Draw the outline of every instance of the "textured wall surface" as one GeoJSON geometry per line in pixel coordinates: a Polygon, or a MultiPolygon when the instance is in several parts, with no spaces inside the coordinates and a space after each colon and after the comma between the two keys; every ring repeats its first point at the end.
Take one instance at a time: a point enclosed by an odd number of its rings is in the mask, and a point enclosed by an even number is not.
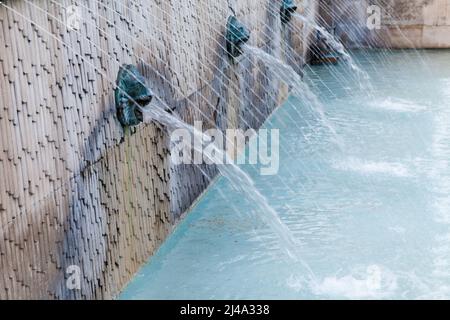
{"type": "Polygon", "coordinates": [[[387,39],[388,46],[402,48],[407,48],[412,46],[418,48],[450,48],[450,0],[416,0],[414,1],[401,1],[392,4],[392,8],[393,12],[389,15],[391,19],[387,18],[384,23],[385,27],[380,36],[387,39]],[[404,12],[404,14],[396,14],[396,12],[404,12]],[[401,22],[396,24],[395,19],[401,22]],[[399,28],[395,27],[399,24],[399,28]]]}
{"type": "Polygon", "coordinates": [[[335,1],[327,0],[321,0],[321,15],[328,23],[337,25],[338,32],[349,45],[354,47],[363,46],[401,48],[450,48],[450,0],[339,0],[335,1]],[[371,5],[378,5],[381,9],[381,28],[371,30],[366,26],[369,15],[367,8],[371,5]]]}
{"type": "MultiPolygon", "coordinates": [[[[0,298],[89,299],[113,298],[168,235],[177,219],[210,183],[195,166],[175,166],[170,163],[169,139],[166,128],[157,123],[143,124],[133,129],[123,130],[116,117],[114,102],[114,84],[119,67],[126,63],[136,64],[153,91],[189,123],[202,119],[205,127],[234,128],[258,128],[268,115],[286,96],[287,91],[262,64],[249,58],[236,65],[230,64],[224,50],[225,21],[231,12],[226,1],[196,0],[147,1],[141,0],[79,0],[18,0],[2,2],[8,7],[0,6],[0,200],[0,298]],[[70,290],[66,282],[70,274],[66,269],[71,266],[79,266],[81,274],[81,290],[70,290]],[[71,30],[66,27],[71,18],[66,9],[75,4],[81,13],[80,30],[71,30]]],[[[238,17],[253,30],[251,43],[282,58],[292,43],[295,52],[306,51],[301,34],[294,39],[282,27],[278,16],[279,2],[266,0],[242,0],[232,4],[238,17]]],[[[216,173],[216,168],[204,168],[212,178],[216,173]]],[[[299,60],[291,61],[297,68],[303,56],[301,52],[299,60]]]]}

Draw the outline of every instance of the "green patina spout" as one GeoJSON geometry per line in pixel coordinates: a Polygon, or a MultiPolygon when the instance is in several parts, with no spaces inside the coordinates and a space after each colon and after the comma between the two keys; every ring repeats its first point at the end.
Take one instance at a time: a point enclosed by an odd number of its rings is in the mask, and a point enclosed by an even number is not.
{"type": "Polygon", "coordinates": [[[242,54],[241,46],[245,43],[250,39],[250,33],[246,27],[234,16],[229,16],[227,24],[227,35],[226,33],[227,49],[228,53],[231,58],[235,58],[242,54]]]}
{"type": "Polygon", "coordinates": [[[118,118],[123,127],[139,125],[143,120],[143,115],[140,107],[145,107],[150,103],[153,97],[153,93],[145,84],[145,80],[134,65],[125,65],[121,66],[117,77],[115,93],[115,100],[118,118]]]}
{"type": "Polygon", "coordinates": [[[292,17],[292,13],[294,13],[297,9],[297,5],[292,1],[294,0],[283,0],[282,3],[280,11],[281,18],[281,22],[286,23],[290,21],[292,17]]]}

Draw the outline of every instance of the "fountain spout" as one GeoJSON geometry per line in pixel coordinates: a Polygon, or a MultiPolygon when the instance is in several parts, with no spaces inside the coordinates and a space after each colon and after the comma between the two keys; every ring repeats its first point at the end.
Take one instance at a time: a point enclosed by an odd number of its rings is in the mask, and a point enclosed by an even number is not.
{"type": "Polygon", "coordinates": [[[288,23],[291,19],[292,18],[292,14],[296,11],[298,7],[297,6],[293,1],[294,0],[283,0],[282,3],[280,10],[281,21],[284,23],[288,23]]]}
{"type": "Polygon", "coordinates": [[[117,112],[117,116],[123,127],[136,126],[143,121],[142,107],[147,106],[151,101],[153,97],[153,93],[145,84],[145,80],[134,65],[127,64],[120,67],[117,78],[116,84],[117,86],[115,90],[115,101],[117,112]]]}
{"type": "Polygon", "coordinates": [[[227,31],[226,38],[228,55],[232,58],[236,58],[242,54],[242,50],[241,46],[247,42],[250,38],[250,33],[248,29],[234,16],[229,16],[227,24],[227,31]]]}

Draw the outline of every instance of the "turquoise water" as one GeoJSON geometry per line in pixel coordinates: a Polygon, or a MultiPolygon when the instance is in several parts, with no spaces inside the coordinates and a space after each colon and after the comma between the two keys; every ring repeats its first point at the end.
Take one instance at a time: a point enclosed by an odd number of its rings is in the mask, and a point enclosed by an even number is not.
{"type": "Polygon", "coordinates": [[[356,62],[370,75],[373,88],[370,92],[342,65],[330,67],[318,66],[308,71],[306,78],[324,105],[326,115],[341,141],[340,147],[314,111],[293,97],[272,116],[266,127],[280,129],[280,169],[276,176],[260,176],[258,168],[242,166],[253,178],[256,186],[280,215],[283,222],[290,228],[298,242],[298,254],[315,275],[311,280],[304,265],[286,256],[276,235],[262,223],[252,205],[224,179],[218,180],[159,250],[141,270],[121,294],[120,299],[393,299],[450,298],[450,51],[393,52],[380,51],[369,53],[359,52],[355,54],[356,62]]]}

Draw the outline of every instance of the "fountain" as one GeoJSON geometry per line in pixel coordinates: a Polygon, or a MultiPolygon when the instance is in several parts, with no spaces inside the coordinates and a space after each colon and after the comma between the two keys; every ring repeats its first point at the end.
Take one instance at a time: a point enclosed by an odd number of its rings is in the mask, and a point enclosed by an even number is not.
{"type": "MultiPolygon", "coordinates": [[[[294,0],[266,0],[255,10],[252,0],[241,0],[239,20],[230,0],[210,6],[192,1],[149,2],[142,0],[94,0],[95,6],[74,0],[70,9],[57,0],[48,0],[49,4],[21,0],[0,2],[0,19],[6,29],[0,42],[4,111],[0,116],[3,141],[0,161],[5,170],[5,183],[0,186],[1,237],[6,245],[0,251],[5,262],[0,287],[0,299],[29,297],[90,299],[115,297],[146,259],[157,251],[145,276],[136,277],[138,296],[171,298],[224,297],[253,298],[372,297],[448,295],[448,233],[445,227],[448,222],[445,176],[449,176],[447,161],[448,115],[442,107],[448,99],[449,57],[444,53],[413,53],[430,58],[423,73],[413,55],[385,50],[377,52],[348,51],[347,42],[332,32],[322,20],[326,10],[339,29],[343,24],[336,14],[355,15],[347,6],[355,1],[321,1],[318,15],[310,1],[302,1],[301,15],[294,0]],[[258,165],[238,166],[224,149],[212,143],[211,131],[260,127],[262,122],[265,127],[279,130],[282,144],[269,150],[281,155],[278,175],[261,177],[258,165]],[[202,162],[176,168],[171,156],[176,154],[171,134],[176,130],[186,130],[194,142],[189,152],[202,155],[202,162]],[[177,207],[183,213],[214,178],[210,189],[180,224],[173,237],[168,237],[178,218],[171,206],[177,207]],[[307,47],[321,63],[340,57],[346,64],[315,66],[305,65],[307,47]],[[81,270],[80,291],[67,288],[65,270],[81,270]],[[369,75],[377,91],[356,90],[369,75]],[[203,120],[205,132],[190,124],[203,120]],[[317,42],[306,42],[314,29],[317,42]],[[289,93],[288,101],[272,114],[289,93]],[[435,251],[421,250],[421,243],[435,251]],[[248,45],[251,29],[253,46],[248,45]],[[123,135],[132,127],[133,135],[123,135]],[[367,103],[369,94],[376,102],[367,103]]],[[[345,36],[365,41],[354,41],[355,46],[376,40],[376,31],[369,40],[361,25],[354,27],[347,18],[345,36]]]]}
{"type": "Polygon", "coordinates": [[[234,16],[230,16],[228,19],[227,25],[226,42],[227,50],[229,57],[233,60],[242,54],[242,48],[241,50],[242,45],[246,43],[250,38],[250,33],[246,27],[234,16]]]}
{"type": "Polygon", "coordinates": [[[340,56],[337,51],[333,49],[333,47],[328,43],[326,35],[325,37],[320,30],[316,31],[315,43],[314,45],[316,49],[313,53],[312,56],[311,62],[313,65],[326,64],[326,63],[337,64],[339,60],[340,56]]]}
{"type": "Polygon", "coordinates": [[[170,134],[173,130],[182,129],[186,130],[192,135],[194,143],[192,144],[194,151],[202,154],[207,162],[212,164],[216,164],[220,172],[231,184],[234,189],[238,191],[253,203],[259,214],[259,218],[270,227],[277,236],[280,242],[282,249],[292,261],[299,261],[308,270],[307,266],[301,259],[297,251],[297,243],[291,232],[281,220],[277,212],[271,207],[266,198],[257,190],[251,177],[234,163],[225,151],[210,143],[213,140],[209,136],[167,112],[167,107],[161,99],[157,98],[158,103],[153,108],[147,109],[141,109],[144,116],[144,122],[150,123],[156,121],[165,125],[170,134]],[[207,145],[214,150],[204,154],[203,149],[207,145]]]}
{"type": "Polygon", "coordinates": [[[341,148],[343,147],[342,141],[336,132],[332,124],[327,118],[325,114],[324,107],[314,92],[309,87],[307,83],[303,81],[301,76],[291,67],[282,61],[258,48],[248,45],[244,45],[244,51],[255,56],[268,66],[275,74],[281,80],[290,87],[292,95],[304,100],[306,105],[310,107],[312,111],[316,113],[322,124],[326,128],[332,133],[332,137],[337,146],[341,148]]]}
{"type": "MultiPolygon", "coordinates": [[[[149,104],[152,99],[152,94],[145,84],[145,80],[140,74],[135,66],[131,65],[125,65],[120,68],[116,83],[116,88],[115,92],[117,112],[119,120],[123,126],[135,126],[143,121],[143,107],[149,104]]],[[[244,194],[250,192],[250,198],[258,199],[257,203],[262,205],[262,213],[269,209],[272,219],[264,219],[268,224],[273,226],[281,239],[285,239],[285,247],[291,256],[294,254],[292,237],[289,236],[289,230],[282,225],[281,221],[276,222],[276,213],[268,204],[264,204],[264,197],[257,192],[250,184],[244,183],[245,188],[243,190],[244,194]],[[270,221],[275,218],[274,222],[270,221]]],[[[249,39],[249,33],[246,27],[237,20],[235,16],[230,16],[228,24],[227,40],[229,51],[234,58],[243,53],[242,47],[249,39]]],[[[234,181],[228,170],[219,170],[232,181],[234,181]]],[[[232,172],[239,177],[239,171],[236,166],[232,172]]],[[[239,184],[233,183],[238,188],[240,188],[239,184]]],[[[242,176],[239,181],[243,184],[242,176]]],[[[217,153],[222,152],[218,149],[217,153]]],[[[290,69],[288,73],[292,73],[290,69]]]]}
{"type": "Polygon", "coordinates": [[[296,11],[298,7],[297,6],[293,1],[294,0],[283,0],[281,5],[280,12],[281,20],[283,23],[287,23],[291,20],[292,16],[292,14],[296,11]]]}
{"type": "MultiPolygon", "coordinates": [[[[115,96],[117,112],[120,123],[125,127],[137,125],[142,122],[150,123],[156,121],[166,126],[170,130],[183,128],[188,130],[193,135],[195,140],[194,147],[202,146],[204,142],[211,141],[211,138],[167,112],[173,109],[163,102],[163,99],[156,97],[159,106],[150,109],[144,108],[152,101],[153,93],[146,85],[146,81],[134,65],[124,65],[120,67],[116,82],[115,96]]],[[[251,178],[237,166],[233,162],[224,151],[212,146],[214,150],[214,159],[207,159],[211,163],[220,163],[215,159],[226,158],[225,164],[218,166],[219,172],[230,181],[234,188],[241,191],[249,200],[254,201],[262,219],[274,232],[280,238],[281,248],[291,258],[296,261],[300,259],[296,251],[296,243],[290,231],[279,218],[277,213],[268,203],[265,198],[255,187],[251,178]]],[[[230,16],[227,26],[228,31],[226,37],[231,49],[229,53],[235,58],[243,53],[243,47],[250,37],[248,29],[234,16],[230,16]]],[[[194,148],[194,152],[202,152],[201,148],[194,148]]]]}
{"type": "Polygon", "coordinates": [[[143,121],[142,108],[148,105],[152,100],[153,94],[149,88],[145,84],[145,80],[134,65],[127,64],[120,67],[116,81],[115,100],[118,120],[124,127],[131,126],[136,126],[143,121]]]}

